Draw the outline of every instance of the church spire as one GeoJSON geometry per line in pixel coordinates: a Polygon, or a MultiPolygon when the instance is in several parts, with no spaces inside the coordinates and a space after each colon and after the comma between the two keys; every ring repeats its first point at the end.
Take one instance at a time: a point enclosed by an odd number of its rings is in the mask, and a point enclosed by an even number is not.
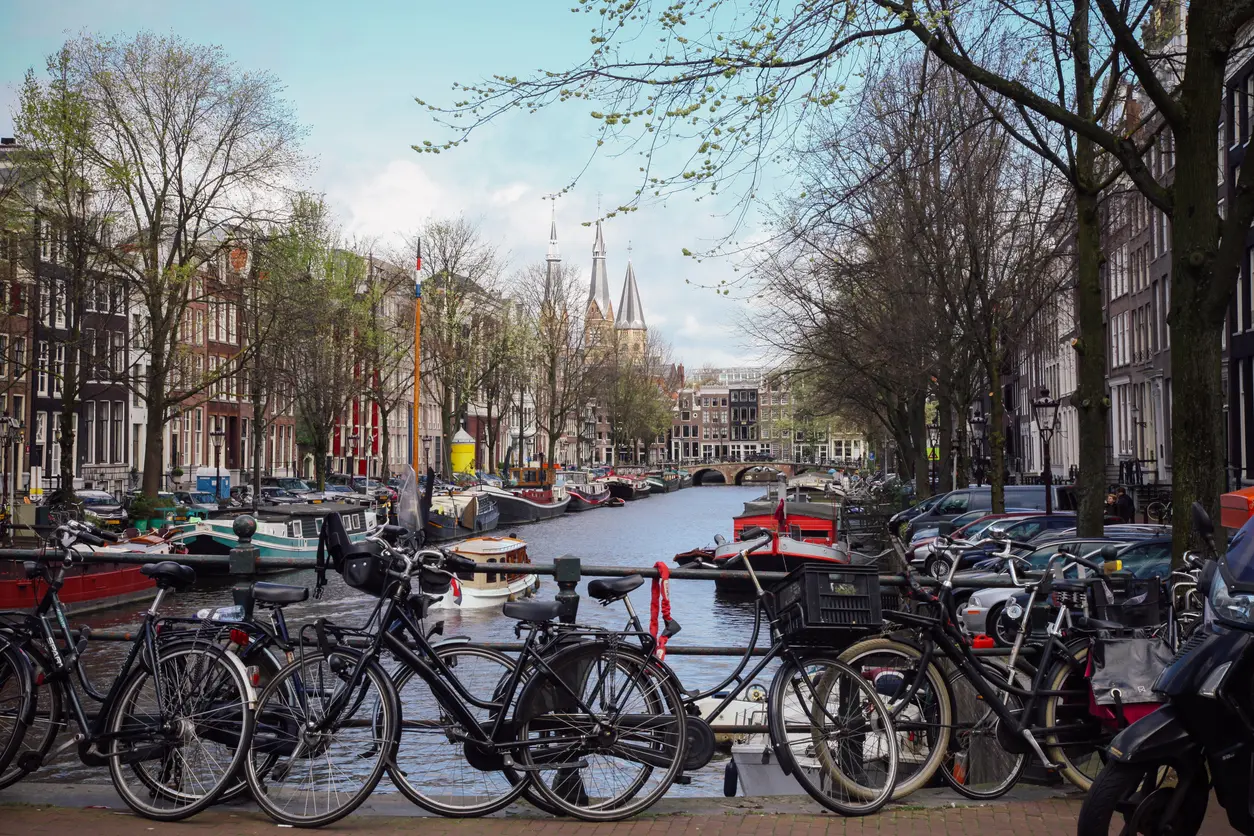
{"type": "Polygon", "coordinates": [[[622,294],[620,300],[617,318],[615,324],[615,328],[621,330],[647,330],[632,263],[629,258],[622,294]]]}
{"type": "Polygon", "coordinates": [[[588,300],[589,306],[589,319],[598,318],[605,321],[613,321],[614,315],[606,266],[606,249],[603,237],[601,221],[596,221],[596,231],[593,252],[593,261],[590,291],[588,300]]]}
{"type": "Polygon", "coordinates": [[[546,302],[551,299],[553,289],[560,281],[560,270],[561,258],[558,246],[555,217],[555,199],[551,216],[550,240],[546,256],[546,269],[544,298],[546,302]]]}

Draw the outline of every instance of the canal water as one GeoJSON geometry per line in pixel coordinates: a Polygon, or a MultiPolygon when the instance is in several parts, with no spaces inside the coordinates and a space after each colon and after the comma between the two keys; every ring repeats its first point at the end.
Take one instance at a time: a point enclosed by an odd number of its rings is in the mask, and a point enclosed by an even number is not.
{"type": "MultiPolygon", "coordinates": [[[[494,534],[516,534],[526,541],[532,561],[544,564],[563,554],[579,556],[585,564],[650,567],[660,560],[672,566],[675,553],[713,543],[716,533],[731,538],[733,516],[743,511],[743,503],[764,493],[763,486],[715,486],[689,488],[628,503],[622,507],[596,509],[530,525],[499,528],[494,534]]],[[[711,581],[674,581],[671,585],[672,615],[683,627],[669,646],[696,645],[740,646],[746,643],[753,627],[754,607],[749,596],[717,593],[711,581]]],[[[347,587],[333,572],[322,599],[288,607],[285,611],[292,628],[321,616],[349,626],[363,622],[377,602],[347,587]]],[[[431,620],[444,620],[444,637],[465,636],[481,641],[516,642],[513,621],[492,610],[436,611],[431,620]]],[[[734,667],[739,658],[673,656],[667,657],[687,690],[704,690],[720,682],[734,667]]],[[[196,590],[171,599],[163,609],[166,614],[193,614],[200,608],[230,604],[230,580],[201,583],[196,590]]],[[[87,666],[98,690],[105,691],[129,645],[102,641],[90,643],[87,666]]],[[[36,773],[41,780],[108,782],[106,770],[84,768],[73,755],[66,755],[36,773]]],[[[579,623],[622,627],[626,613],[620,603],[604,609],[586,595],[586,578],[580,585],[579,623]]],[[[73,623],[87,623],[95,629],[120,629],[137,623],[146,603],[71,619],[73,623]]],[[[721,756],[694,776],[691,785],[673,787],[675,794],[720,795],[725,757],[721,756]]],[[[647,627],[652,585],[647,582],[632,595],[633,604],[647,627]]],[[[277,582],[314,586],[312,569],[266,577],[277,582]]],[[[551,577],[540,577],[539,597],[550,600],[557,590],[551,577]]],[[[390,791],[390,784],[384,780],[379,791],[390,791]]]]}

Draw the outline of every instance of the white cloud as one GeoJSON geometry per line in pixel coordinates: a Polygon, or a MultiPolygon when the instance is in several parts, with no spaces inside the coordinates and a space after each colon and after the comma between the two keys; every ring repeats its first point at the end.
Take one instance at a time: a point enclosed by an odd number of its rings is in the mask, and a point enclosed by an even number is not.
{"type": "Polygon", "coordinates": [[[530,190],[530,186],[525,183],[514,183],[492,193],[489,199],[489,203],[494,206],[501,206],[516,203],[530,190]]]}
{"type": "Polygon", "coordinates": [[[369,238],[376,237],[394,243],[401,235],[414,229],[430,216],[443,211],[448,198],[445,192],[417,161],[398,159],[388,163],[373,175],[346,185],[343,189],[330,188],[328,198],[344,209],[346,232],[353,236],[369,238]]]}

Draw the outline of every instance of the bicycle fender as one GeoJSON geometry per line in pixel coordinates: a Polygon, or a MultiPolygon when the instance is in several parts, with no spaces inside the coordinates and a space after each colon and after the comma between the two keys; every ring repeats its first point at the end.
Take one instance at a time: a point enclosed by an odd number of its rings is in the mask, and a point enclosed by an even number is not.
{"type": "MultiPolygon", "coordinates": [[[[234,652],[218,647],[222,654],[237,671],[245,687],[249,710],[256,710],[258,694],[247,672],[247,668],[234,652]]],[[[203,648],[205,644],[195,641],[177,641],[158,645],[157,650],[159,656],[166,651],[184,646],[196,649],[203,648]]]]}
{"type": "Polygon", "coordinates": [[[1178,709],[1171,705],[1166,705],[1132,724],[1115,736],[1107,750],[1110,757],[1116,762],[1130,764],[1176,762],[1193,759],[1201,756],[1201,746],[1189,733],[1180,720],[1178,709]]]}

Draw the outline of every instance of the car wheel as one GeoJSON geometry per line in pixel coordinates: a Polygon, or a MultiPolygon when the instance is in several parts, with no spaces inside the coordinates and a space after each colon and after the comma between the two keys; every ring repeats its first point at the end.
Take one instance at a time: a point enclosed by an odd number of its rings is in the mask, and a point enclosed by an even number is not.
{"type": "Polygon", "coordinates": [[[991,637],[998,646],[1005,647],[1013,645],[1013,633],[1009,633],[1009,641],[1005,640],[1008,632],[1003,621],[1005,606],[1004,602],[993,606],[986,615],[985,628],[985,634],[991,637]]]}

